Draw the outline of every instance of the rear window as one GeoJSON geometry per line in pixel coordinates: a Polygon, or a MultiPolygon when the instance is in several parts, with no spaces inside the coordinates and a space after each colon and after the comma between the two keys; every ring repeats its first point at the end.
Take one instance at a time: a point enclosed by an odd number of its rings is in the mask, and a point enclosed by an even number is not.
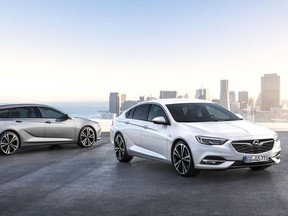
{"type": "Polygon", "coordinates": [[[9,118],[10,112],[10,110],[8,109],[1,109],[0,112],[0,118],[9,118]]]}
{"type": "Polygon", "coordinates": [[[150,104],[142,104],[144,105],[140,105],[136,107],[135,106],[135,110],[133,115],[133,119],[141,120],[145,120],[147,116],[148,111],[150,107],[150,104]]]}
{"type": "Polygon", "coordinates": [[[37,108],[33,107],[17,107],[19,108],[15,108],[11,109],[11,118],[38,118],[39,116],[38,117],[37,113],[35,109],[37,108]]]}
{"type": "Polygon", "coordinates": [[[135,110],[135,108],[132,108],[132,109],[126,112],[125,117],[128,118],[132,118],[135,110]]]}

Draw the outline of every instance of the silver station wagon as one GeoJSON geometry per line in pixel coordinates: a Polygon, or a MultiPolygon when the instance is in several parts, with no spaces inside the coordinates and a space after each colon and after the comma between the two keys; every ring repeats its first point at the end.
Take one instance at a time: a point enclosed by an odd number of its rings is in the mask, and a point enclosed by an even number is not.
{"type": "Polygon", "coordinates": [[[43,144],[53,144],[76,143],[81,147],[86,148],[92,146],[96,141],[100,139],[101,133],[101,129],[98,123],[88,119],[72,117],[50,106],[37,104],[9,104],[5,105],[0,105],[0,153],[7,155],[13,155],[21,146],[43,144]]]}

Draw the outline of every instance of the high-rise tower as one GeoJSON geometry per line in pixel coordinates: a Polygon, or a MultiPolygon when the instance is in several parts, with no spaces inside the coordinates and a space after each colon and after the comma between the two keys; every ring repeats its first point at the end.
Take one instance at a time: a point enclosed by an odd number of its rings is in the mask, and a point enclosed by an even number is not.
{"type": "Polygon", "coordinates": [[[220,105],[224,107],[229,110],[230,110],[229,93],[229,87],[228,80],[221,80],[220,83],[220,105]]]}
{"type": "Polygon", "coordinates": [[[261,110],[265,111],[269,111],[272,109],[270,108],[275,108],[280,106],[280,76],[279,76],[276,74],[263,74],[265,75],[261,77],[261,110]]]}
{"type": "Polygon", "coordinates": [[[195,99],[210,100],[209,90],[207,89],[201,88],[203,89],[198,89],[196,90],[195,99]]]}
{"type": "Polygon", "coordinates": [[[111,94],[110,92],[109,101],[109,112],[112,113],[116,114],[118,117],[120,113],[120,102],[119,93],[117,92],[112,92],[111,94]]]}

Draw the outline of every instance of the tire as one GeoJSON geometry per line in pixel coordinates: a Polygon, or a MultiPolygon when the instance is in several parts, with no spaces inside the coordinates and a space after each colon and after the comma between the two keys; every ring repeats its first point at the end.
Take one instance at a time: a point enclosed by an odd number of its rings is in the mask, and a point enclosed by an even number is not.
{"type": "Polygon", "coordinates": [[[78,143],[77,142],[78,146],[79,146],[83,148],[87,148],[93,145],[96,139],[95,131],[90,127],[88,126],[86,126],[82,128],[79,134],[78,143]]]}
{"type": "Polygon", "coordinates": [[[117,134],[114,140],[114,147],[116,158],[121,162],[128,162],[132,160],[133,158],[133,156],[128,155],[124,138],[123,137],[121,134],[117,134]]]}
{"type": "Polygon", "coordinates": [[[184,177],[190,177],[195,176],[199,174],[199,171],[194,168],[194,164],[191,152],[188,146],[185,142],[181,141],[178,141],[174,146],[172,152],[172,162],[174,167],[178,174],[184,177]]]}
{"type": "Polygon", "coordinates": [[[268,165],[264,166],[260,166],[254,167],[250,167],[250,169],[254,171],[258,171],[263,170],[271,166],[272,165],[268,165]]]}
{"type": "Polygon", "coordinates": [[[1,154],[6,155],[11,155],[15,153],[20,147],[20,141],[19,136],[15,133],[11,131],[7,131],[2,134],[0,138],[0,150],[1,154]]]}

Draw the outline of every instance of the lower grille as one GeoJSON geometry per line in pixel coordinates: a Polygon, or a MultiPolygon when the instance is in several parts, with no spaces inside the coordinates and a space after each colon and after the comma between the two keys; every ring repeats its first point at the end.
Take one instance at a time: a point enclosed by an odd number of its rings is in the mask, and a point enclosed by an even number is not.
{"type": "Polygon", "coordinates": [[[234,141],[231,143],[233,147],[237,152],[242,153],[253,154],[257,153],[261,153],[269,151],[273,149],[274,143],[274,139],[264,139],[260,140],[248,140],[234,141]]]}
{"type": "Polygon", "coordinates": [[[246,164],[241,161],[236,161],[228,168],[241,168],[250,167],[265,166],[273,165],[276,163],[271,159],[269,159],[269,161],[257,163],[252,163],[246,164]]]}

